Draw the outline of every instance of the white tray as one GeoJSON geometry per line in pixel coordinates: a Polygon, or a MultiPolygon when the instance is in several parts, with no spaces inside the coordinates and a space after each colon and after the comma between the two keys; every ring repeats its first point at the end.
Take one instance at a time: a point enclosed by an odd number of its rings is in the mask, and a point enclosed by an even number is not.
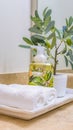
{"type": "Polygon", "coordinates": [[[14,108],[3,105],[0,104],[0,113],[3,114],[10,116],[12,116],[18,118],[29,120],[43,114],[50,111],[63,105],[73,101],[73,89],[67,89],[66,96],[61,98],[57,98],[55,102],[54,103],[50,103],[50,105],[46,105],[43,107],[39,109],[37,109],[33,111],[26,111],[22,109],[14,108]]]}

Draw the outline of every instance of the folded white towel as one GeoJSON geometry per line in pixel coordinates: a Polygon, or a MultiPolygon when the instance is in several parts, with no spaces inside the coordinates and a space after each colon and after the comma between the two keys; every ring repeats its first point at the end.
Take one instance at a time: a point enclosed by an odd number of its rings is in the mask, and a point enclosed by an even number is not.
{"type": "Polygon", "coordinates": [[[56,92],[54,88],[48,88],[40,86],[36,86],[22,85],[14,84],[10,85],[6,85],[0,84],[0,104],[9,106],[14,107],[20,108],[26,110],[31,110],[36,109],[42,107],[49,102],[53,101],[54,99],[55,101],[56,93],[56,92]]]}

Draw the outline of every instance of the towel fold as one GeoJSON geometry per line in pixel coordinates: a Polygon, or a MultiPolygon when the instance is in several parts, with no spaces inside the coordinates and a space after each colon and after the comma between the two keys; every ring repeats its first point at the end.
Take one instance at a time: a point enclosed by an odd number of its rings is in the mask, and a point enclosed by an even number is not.
{"type": "Polygon", "coordinates": [[[50,102],[55,100],[56,96],[56,92],[55,88],[50,88],[39,86],[22,85],[14,84],[10,85],[6,85],[0,84],[0,104],[9,106],[19,108],[26,110],[32,110],[42,107],[47,104],[50,103],[50,102]]]}

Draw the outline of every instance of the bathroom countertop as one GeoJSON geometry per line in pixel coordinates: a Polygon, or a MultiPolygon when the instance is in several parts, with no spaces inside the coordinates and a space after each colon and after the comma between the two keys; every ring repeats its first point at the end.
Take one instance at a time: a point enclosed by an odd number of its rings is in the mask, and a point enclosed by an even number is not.
{"type": "Polygon", "coordinates": [[[46,130],[44,129],[49,130],[73,130],[73,102],[70,103],[65,105],[61,107],[47,113],[31,120],[27,121],[15,118],[2,115],[0,115],[0,130],[46,130]]]}
{"type": "MultiPolygon", "coordinates": [[[[13,118],[14,117],[9,117],[4,115],[0,115],[0,130],[46,130],[44,129],[49,130],[73,130],[73,102],[68,104],[67,104],[61,107],[47,113],[31,120],[27,121],[19,119],[13,118]]],[[[8,74],[9,75],[5,74],[7,75],[1,75],[0,78],[0,83],[5,83],[9,84],[16,83],[24,83],[25,79],[24,74],[10,74],[12,75],[8,74]],[[23,80],[18,80],[21,79],[23,80]],[[20,81],[22,82],[17,82],[20,81]]],[[[68,74],[68,81],[67,85],[69,88],[73,88],[73,72],[72,74],[68,74]]]]}

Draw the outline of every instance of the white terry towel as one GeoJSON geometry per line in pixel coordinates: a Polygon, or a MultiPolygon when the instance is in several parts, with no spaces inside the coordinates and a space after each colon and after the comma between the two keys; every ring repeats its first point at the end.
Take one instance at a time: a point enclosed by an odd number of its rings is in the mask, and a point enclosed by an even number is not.
{"type": "Polygon", "coordinates": [[[48,104],[48,102],[50,102],[54,100],[55,100],[56,91],[54,91],[55,89],[53,88],[48,88],[40,86],[36,86],[22,85],[14,84],[10,85],[6,85],[0,84],[0,104],[9,106],[19,108],[26,110],[32,110],[42,107],[46,104],[48,104]],[[53,91],[51,90],[53,89],[53,91]]]}
{"type": "MultiPolygon", "coordinates": [[[[42,90],[40,91],[44,94],[43,95],[45,102],[45,104],[53,103],[55,100],[57,96],[57,93],[55,88],[53,87],[54,88],[41,86],[37,86],[23,85],[13,84],[8,86],[17,87],[19,89],[21,86],[23,88],[24,86],[27,90],[27,88],[30,89],[32,89],[33,92],[33,89],[37,90],[38,93],[38,90],[42,90]]],[[[42,105],[40,103],[39,101],[39,105],[42,105]]],[[[42,100],[37,100],[40,101],[42,100]]],[[[29,90],[29,91],[30,91],[31,90],[29,90]]],[[[42,103],[42,102],[41,101],[41,103],[42,103]]]]}
{"type": "Polygon", "coordinates": [[[55,102],[55,100],[57,96],[56,90],[53,86],[53,88],[48,87],[50,88],[46,87],[43,87],[43,92],[46,99],[46,103],[49,104],[55,102]]]}
{"type": "Polygon", "coordinates": [[[36,87],[32,87],[24,85],[15,85],[17,86],[13,85],[9,86],[5,85],[0,85],[0,104],[9,106],[19,108],[26,110],[31,110],[39,108],[45,105],[45,98],[41,89],[41,88],[36,89],[38,88],[36,87]]]}

